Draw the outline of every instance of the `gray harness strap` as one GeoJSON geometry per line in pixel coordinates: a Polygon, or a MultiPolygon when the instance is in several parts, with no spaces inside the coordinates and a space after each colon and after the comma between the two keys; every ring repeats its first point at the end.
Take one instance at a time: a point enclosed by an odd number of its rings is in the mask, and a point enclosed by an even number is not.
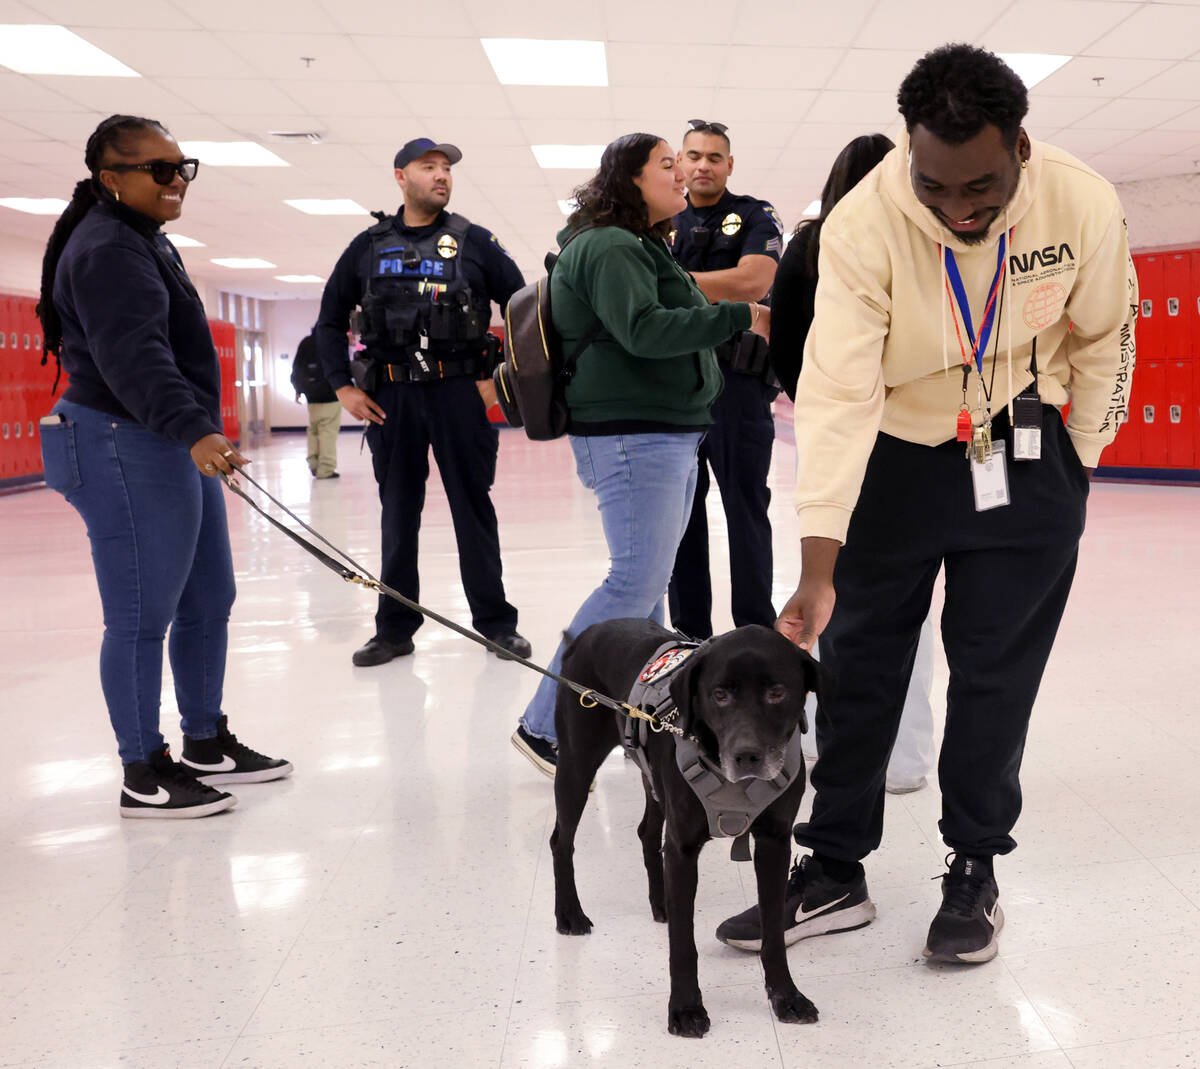
{"type": "MultiPolygon", "coordinates": [[[[736,861],[750,861],[749,829],[755,819],[796,780],[804,768],[799,725],[789,739],[781,772],[772,780],[750,779],[733,782],[726,779],[692,736],[681,735],[675,739],[675,760],[681,774],[705,809],[710,834],[713,838],[732,837],[731,858],[736,861]]],[[[676,639],[661,645],[640,672],[630,693],[628,704],[669,720],[674,707],[669,688],[672,676],[701,645],[676,639]]],[[[636,761],[656,801],[662,802],[655,791],[645,748],[651,728],[648,721],[625,714],[622,725],[622,745],[628,756],[636,761]]]]}

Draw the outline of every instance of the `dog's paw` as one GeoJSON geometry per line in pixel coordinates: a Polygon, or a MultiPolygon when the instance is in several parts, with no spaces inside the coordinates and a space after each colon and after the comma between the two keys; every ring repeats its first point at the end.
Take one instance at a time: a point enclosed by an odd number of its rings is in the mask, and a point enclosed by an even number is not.
{"type": "Polygon", "coordinates": [[[790,994],[771,995],[770,1002],[777,1019],[785,1023],[815,1023],[818,1019],[818,1011],[814,1004],[798,990],[790,994]]]}
{"type": "Polygon", "coordinates": [[[580,909],[556,911],[556,925],[558,933],[568,935],[586,935],[590,933],[593,927],[591,920],[580,909]]]}
{"type": "Polygon", "coordinates": [[[668,1017],[668,1029],[670,1034],[690,1038],[702,1038],[710,1029],[710,1020],[702,1004],[676,1009],[670,1009],[668,1017]]]}

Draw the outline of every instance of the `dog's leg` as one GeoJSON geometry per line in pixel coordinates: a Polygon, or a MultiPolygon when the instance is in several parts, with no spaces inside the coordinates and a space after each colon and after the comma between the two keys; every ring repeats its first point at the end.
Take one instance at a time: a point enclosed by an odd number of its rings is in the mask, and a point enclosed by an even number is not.
{"type": "Polygon", "coordinates": [[[762,926],[762,941],[761,958],[769,1001],[778,1020],[791,1023],[812,1023],[818,1019],[818,1010],[796,987],[790,974],[784,940],[784,910],[791,840],[788,827],[781,825],[754,834],[755,842],[754,861],[762,926]]]}
{"type": "Polygon", "coordinates": [[[648,878],[649,898],[653,919],[659,923],[667,922],[667,916],[663,869],[662,835],[664,815],[661,805],[656,801],[648,784],[643,780],[646,799],[644,815],[638,827],[638,834],[641,841],[644,863],[648,878]]]}
{"type": "Polygon", "coordinates": [[[671,986],[669,1001],[668,1029],[671,1034],[697,1038],[704,1036],[710,1028],[710,1020],[704,1007],[698,981],[697,951],[694,934],[694,909],[698,875],[698,856],[705,840],[703,835],[682,845],[669,832],[663,853],[669,941],[669,955],[671,986]]]}

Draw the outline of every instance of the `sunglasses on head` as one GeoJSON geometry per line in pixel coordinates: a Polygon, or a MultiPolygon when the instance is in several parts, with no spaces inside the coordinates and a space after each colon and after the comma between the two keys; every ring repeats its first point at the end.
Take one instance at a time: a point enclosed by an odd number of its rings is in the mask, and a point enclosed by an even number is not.
{"type": "Polygon", "coordinates": [[[178,161],[172,161],[159,159],[135,164],[114,164],[103,169],[117,172],[140,171],[148,172],[155,183],[165,186],[170,184],[177,175],[186,182],[191,182],[196,176],[200,162],[192,157],[178,161]]]}
{"type": "Polygon", "coordinates": [[[720,135],[726,134],[728,130],[728,126],[726,124],[699,119],[692,119],[687,121],[690,129],[695,132],[709,132],[720,135]]]}

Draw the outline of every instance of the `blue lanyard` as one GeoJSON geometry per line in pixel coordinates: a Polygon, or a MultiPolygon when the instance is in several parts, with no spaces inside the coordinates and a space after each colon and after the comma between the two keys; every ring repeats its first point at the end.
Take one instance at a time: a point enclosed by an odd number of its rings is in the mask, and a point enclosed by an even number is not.
{"type": "Polygon", "coordinates": [[[973,326],[969,304],[953,251],[946,247],[945,254],[946,272],[961,314],[962,321],[972,346],[972,352],[979,372],[982,376],[983,359],[995,320],[996,295],[1003,272],[1007,245],[1007,234],[1002,233],[998,245],[996,272],[990,285],[979,336],[977,341],[973,326]]]}

